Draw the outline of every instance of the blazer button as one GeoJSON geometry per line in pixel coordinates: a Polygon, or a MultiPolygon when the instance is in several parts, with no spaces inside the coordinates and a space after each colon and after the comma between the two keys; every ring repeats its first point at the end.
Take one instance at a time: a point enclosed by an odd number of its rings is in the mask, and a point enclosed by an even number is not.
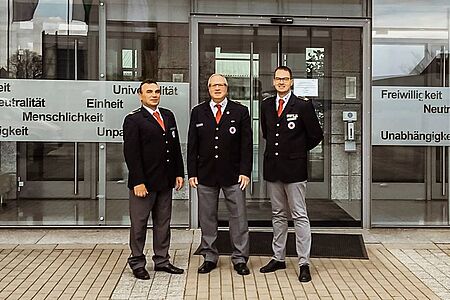
{"type": "Polygon", "coordinates": [[[161,135],[165,136],[167,134],[164,133],[161,135]]]}
{"type": "Polygon", "coordinates": [[[168,141],[164,142],[167,144],[168,144],[168,141]]]}
{"type": "Polygon", "coordinates": [[[170,162],[169,158],[168,160],[167,158],[167,162],[170,162]]]}
{"type": "Polygon", "coordinates": [[[280,133],[276,133],[275,137],[276,135],[278,138],[279,134],[280,133]]]}
{"type": "Polygon", "coordinates": [[[278,122],[276,126],[279,127],[280,125],[278,122]]]}
{"type": "Polygon", "coordinates": [[[216,130],[217,131],[220,129],[217,127],[216,130]]]}
{"type": "Polygon", "coordinates": [[[218,146],[217,145],[213,148],[218,149],[218,146]]]}
{"type": "Polygon", "coordinates": [[[278,156],[278,152],[277,153],[276,151],[275,156],[278,156]]]}
{"type": "Polygon", "coordinates": [[[280,144],[277,142],[276,141],[275,146],[278,146],[280,144]]]}
{"type": "Polygon", "coordinates": [[[218,157],[218,155],[215,155],[216,160],[218,157]]]}
{"type": "Polygon", "coordinates": [[[218,140],[218,136],[215,136],[215,139],[218,140]]]}
{"type": "Polygon", "coordinates": [[[168,153],[171,151],[169,150],[165,151],[168,153]]]}

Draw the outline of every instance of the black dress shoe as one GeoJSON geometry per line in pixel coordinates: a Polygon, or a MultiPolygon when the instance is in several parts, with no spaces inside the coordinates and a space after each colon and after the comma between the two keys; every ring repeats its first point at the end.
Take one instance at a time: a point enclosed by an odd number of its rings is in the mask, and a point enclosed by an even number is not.
{"type": "Polygon", "coordinates": [[[146,267],[140,267],[134,270],[133,271],[133,275],[138,279],[145,280],[149,280],[150,278],[149,274],[145,268],[146,267]]]}
{"type": "Polygon", "coordinates": [[[308,265],[301,265],[300,268],[299,281],[302,282],[307,282],[311,281],[311,277],[310,270],[308,265]]]}
{"type": "Polygon", "coordinates": [[[216,263],[209,261],[204,261],[204,262],[198,269],[198,273],[202,273],[203,274],[211,272],[212,270],[216,268],[216,263]]]}
{"type": "Polygon", "coordinates": [[[184,272],[184,270],[177,267],[176,267],[170,263],[164,266],[155,266],[154,269],[156,271],[163,271],[172,274],[183,274],[184,272]]]}
{"type": "Polygon", "coordinates": [[[266,273],[273,272],[280,269],[286,269],[286,266],[285,262],[281,262],[274,259],[272,259],[268,264],[260,268],[260,272],[262,273],[266,273]]]}
{"type": "Polygon", "coordinates": [[[247,263],[238,263],[234,265],[234,269],[236,270],[239,275],[249,275],[250,273],[250,271],[246,264],[247,263]]]}

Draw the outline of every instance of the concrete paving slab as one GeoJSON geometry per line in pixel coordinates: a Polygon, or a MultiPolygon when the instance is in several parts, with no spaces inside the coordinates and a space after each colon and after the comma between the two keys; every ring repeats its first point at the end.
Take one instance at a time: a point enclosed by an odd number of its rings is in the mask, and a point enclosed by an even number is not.
{"type": "MultiPolygon", "coordinates": [[[[45,230],[29,229],[0,229],[0,244],[35,244],[41,240],[45,236],[46,232],[45,230]]],[[[48,244],[53,244],[51,243],[45,243],[48,244]]]]}
{"type": "MultiPolygon", "coordinates": [[[[135,280],[126,262],[129,253],[127,229],[72,230],[1,230],[0,241],[3,232],[8,238],[22,234],[21,238],[11,239],[12,243],[0,243],[0,299],[48,299],[58,297],[62,299],[247,299],[423,299],[450,299],[450,235],[447,230],[421,229],[393,229],[353,230],[338,229],[334,232],[363,234],[370,260],[315,258],[311,260],[312,282],[303,284],[298,281],[297,258],[287,258],[287,269],[265,274],[259,273],[259,268],[268,261],[270,257],[251,256],[248,265],[252,273],[248,276],[239,276],[233,269],[229,256],[221,256],[217,268],[209,274],[198,274],[197,269],[202,261],[201,257],[192,255],[200,239],[200,230],[172,229],[171,258],[174,264],[186,270],[181,276],[154,271],[150,259],[147,266],[151,279],[147,281],[135,280]]],[[[147,255],[152,255],[150,230],[147,251],[147,255]]]]}

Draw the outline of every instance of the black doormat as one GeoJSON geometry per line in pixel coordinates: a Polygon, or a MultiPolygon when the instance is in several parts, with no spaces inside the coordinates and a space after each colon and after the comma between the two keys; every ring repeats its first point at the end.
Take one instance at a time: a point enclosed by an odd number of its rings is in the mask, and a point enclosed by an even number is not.
{"type": "MultiPolygon", "coordinates": [[[[311,257],[318,258],[331,258],[354,259],[368,259],[367,253],[362,236],[359,234],[340,234],[318,233],[312,233],[311,257]]],[[[272,256],[272,238],[273,236],[272,232],[250,232],[250,255],[255,256],[272,256]]],[[[230,255],[232,250],[228,231],[219,231],[216,245],[220,255],[230,255]]],[[[288,235],[286,250],[286,256],[293,257],[297,256],[295,245],[295,234],[291,231],[288,235]]],[[[194,253],[198,255],[199,249],[194,253]]]]}
{"type": "MultiPolygon", "coordinates": [[[[361,227],[361,219],[357,220],[340,207],[336,202],[329,199],[306,199],[308,216],[312,227],[361,227]]],[[[246,203],[248,220],[249,227],[272,227],[272,215],[270,199],[260,199],[260,201],[247,201],[246,203]]],[[[223,199],[220,199],[219,204],[219,227],[229,227],[229,221],[228,223],[229,214],[228,210],[223,199]]],[[[292,227],[293,223],[289,219],[289,226],[292,227]]]]}

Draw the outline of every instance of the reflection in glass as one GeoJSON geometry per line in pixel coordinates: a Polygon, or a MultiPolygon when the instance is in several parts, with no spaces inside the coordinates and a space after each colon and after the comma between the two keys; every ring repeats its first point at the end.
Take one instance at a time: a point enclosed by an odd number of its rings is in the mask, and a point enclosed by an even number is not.
{"type": "MultiPolygon", "coordinates": [[[[106,27],[106,79],[113,81],[140,81],[144,79],[153,79],[159,82],[189,82],[189,29],[188,22],[189,0],[147,1],[121,0],[108,3],[106,10],[107,14],[106,27]]],[[[106,225],[129,225],[129,191],[127,186],[128,172],[123,155],[123,143],[107,143],[106,150],[106,225]]],[[[178,192],[174,192],[171,224],[177,226],[187,226],[189,222],[189,190],[186,183],[183,189],[178,192]]],[[[178,120],[185,117],[189,102],[187,98],[184,103],[179,104],[180,111],[184,112],[182,117],[177,109],[173,111],[178,120]]],[[[182,144],[182,154],[186,154],[186,145],[182,144]]],[[[160,104],[164,107],[164,95],[160,104]]],[[[178,128],[179,132],[187,128],[178,128]]]]}
{"type": "Polygon", "coordinates": [[[320,1],[314,0],[281,0],[277,1],[269,0],[230,0],[226,1],[214,0],[194,0],[193,5],[194,13],[217,14],[218,11],[224,14],[251,15],[289,15],[312,16],[349,16],[358,17],[365,16],[366,12],[364,8],[365,5],[363,0],[342,0],[338,1],[332,0],[324,0],[320,1]]]}
{"type": "MultiPolygon", "coordinates": [[[[28,143],[26,148],[27,154],[26,160],[27,164],[27,180],[40,181],[72,181],[74,177],[74,167],[75,143],[42,143],[36,142],[34,143],[28,143]]],[[[84,144],[78,144],[78,180],[84,180],[84,144]]]]}
{"type": "Polygon", "coordinates": [[[423,183],[425,179],[425,147],[412,147],[390,146],[372,146],[373,167],[372,165],[373,172],[372,177],[373,182],[410,182],[423,183]]]}
{"type": "MultiPolygon", "coordinates": [[[[11,19],[5,21],[5,42],[0,49],[0,77],[28,80],[38,79],[59,80],[97,80],[99,76],[98,35],[98,2],[86,4],[80,2],[58,0],[42,1],[14,1],[14,10],[9,6],[13,1],[3,1],[0,5],[1,16],[8,16],[7,9],[11,9],[11,19]]],[[[1,157],[15,157],[8,169],[18,179],[18,192],[10,193],[8,207],[2,211],[1,219],[8,225],[96,225],[98,204],[95,199],[97,179],[92,171],[98,168],[96,156],[91,143],[83,143],[10,142],[2,144],[1,157]]],[[[65,95],[61,94],[61,101],[65,100],[65,95]]]]}
{"type": "MultiPolygon", "coordinates": [[[[425,0],[417,0],[409,3],[390,0],[373,1],[373,55],[372,70],[373,85],[382,86],[449,87],[449,21],[448,14],[450,3],[444,0],[429,1],[425,0]]],[[[372,215],[373,223],[379,226],[406,225],[416,226],[431,225],[448,225],[448,194],[442,184],[443,176],[448,175],[448,164],[443,162],[442,147],[404,146],[372,146],[372,168],[373,182],[372,189],[377,192],[372,204],[373,211],[372,215]]],[[[414,120],[419,123],[424,120],[414,120]]],[[[443,124],[443,128],[449,124],[443,124]]]]}
{"type": "Polygon", "coordinates": [[[189,46],[189,35],[188,26],[182,23],[164,22],[157,23],[149,22],[137,22],[107,21],[107,80],[124,80],[139,81],[147,78],[156,79],[160,81],[174,81],[174,78],[183,78],[184,83],[189,81],[189,54],[186,50],[189,46]]]}

